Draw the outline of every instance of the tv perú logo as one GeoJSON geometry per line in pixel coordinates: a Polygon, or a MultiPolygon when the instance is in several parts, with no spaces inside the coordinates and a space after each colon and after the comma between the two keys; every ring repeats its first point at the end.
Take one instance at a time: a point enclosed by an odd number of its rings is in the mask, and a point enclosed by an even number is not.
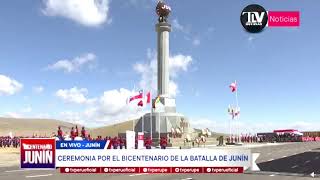
{"type": "Polygon", "coordinates": [[[244,8],[240,16],[241,23],[245,29],[249,32],[254,33],[261,32],[264,28],[266,25],[268,21],[268,16],[267,12],[262,6],[255,4],[251,4],[244,8]]]}
{"type": "Polygon", "coordinates": [[[264,15],[265,17],[265,12],[263,12],[259,14],[259,12],[244,12],[241,14],[245,15],[243,14],[247,14],[248,18],[248,22],[246,22],[246,25],[249,26],[258,26],[256,25],[262,26],[262,22],[264,15]]]}

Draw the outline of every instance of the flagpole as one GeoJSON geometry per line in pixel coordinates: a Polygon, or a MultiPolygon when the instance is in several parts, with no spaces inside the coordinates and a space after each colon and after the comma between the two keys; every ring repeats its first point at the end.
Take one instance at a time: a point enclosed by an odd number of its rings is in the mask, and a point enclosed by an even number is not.
{"type": "Polygon", "coordinates": [[[132,120],[132,131],[134,131],[135,133],[134,126],[134,117],[132,120]]]}
{"type": "Polygon", "coordinates": [[[151,107],[150,116],[150,122],[151,120],[150,124],[151,128],[150,131],[150,135],[152,141],[153,136],[152,138],[153,134],[153,127],[152,114],[152,109],[151,107]]]}
{"type": "MultiPolygon", "coordinates": [[[[151,101],[150,115],[150,127],[151,125],[150,133],[151,140],[152,142],[152,137],[153,129],[152,131],[153,126],[152,119],[152,112],[153,104],[151,101]]],[[[150,90],[150,97],[152,100],[152,95],[150,90]]]]}
{"type": "MultiPolygon", "coordinates": [[[[231,121],[232,121],[232,118],[231,117],[229,118],[229,142],[231,143],[231,121]]],[[[232,106],[230,104],[228,108],[228,111],[230,116],[230,112],[232,113],[232,106]],[[229,112],[230,111],[230,112],[229,112]]],[[[231,114],[231,115],[233,115],[231,114]]]]}
{"type": "MultiPolygon", "coordinates": [[[[134,117],[132,120],[132,131],[135,132],[134,127],[134,117]]],[[[134,83],[134,87],[133,91],[135,92],[135,85],[134,83]]]]}
{"type": "MultiPolygon", "coordinates": [[[[142,115],[142,131],[144,134],[144,115],[142,115]]],[[[143,92],[143,98],[145,98],[144,95],[144,89],[143,92]]],[[[143,104],[144,105],[147,103],[143,104]]],[[[143,107],[143,106],[142,105],[142,107],[143,107]]],[[[143,109],[142,108],[142,110],[143,110],[143,109]]]]}
{"type": "Polygon", "coordinates": [[[144,115],[142,115],[142,132],[144,132],[144,115]]]}
{"type": "Polygon", "coordinates": [[[231,117],[229,120],[229,141],[231,144],[231,117]]]}
{"type": "Polygon", "coordinates": [[[160,142],[161,131],[161,127],[160,118],[161,118],[160,113],[162,112],[159,111],[158,113],[159,117],[158,121],[159,119],[159,147],[161,147],[160,142]]]}
{"type": "MultiPolygon", "coordinates": [[[[237,122],[236,123],[237,133],[237,137],[239,137],[239,130],[240,132],[239,128],[240,124],[238,121],[239,121],[239,116],[238,118],[239,114],[238,109],[239,109],[238,100],[238,88],[236,88],[235,96],[236,100],[237,111],[238,113],[236,118],[237,122]]],[[[237,84],[236,79],[235,81],[236,86],[237,84]]]]}

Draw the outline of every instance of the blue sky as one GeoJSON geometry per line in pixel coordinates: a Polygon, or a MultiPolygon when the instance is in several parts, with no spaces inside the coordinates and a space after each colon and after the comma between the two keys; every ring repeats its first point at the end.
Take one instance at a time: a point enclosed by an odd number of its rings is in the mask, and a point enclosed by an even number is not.
{"type": "MultiPolygon", "coordinates": [[[[132,93],[133,88],[155,89],[154,65],[156,44],[155,24],[157,20],[154,8],[157,2],[144,0],[102,0],[95,4],[88,0],[83,4],[70,0],[23,1],[13,0],[2,2],[0,14],[1,29],[0,38],[0,115],[12,117],[40,117],[73,120],[91,126],[95,126],[127,119],[137,114],[130,109],[126,108],[123,100],[132,93]],[[79,7],[74,9],[73,2],[79,7]]],[[[283,11],[292,10],[301,12],[301,24],[299,28],[268,28],[258,34],[251,34],[244,31],[239,20],[240,13],[244,7],[257,1],[214,1],[210,0],[194,1],[179,1],[167,0],[173,10],[170,18],[173,28],[170,39],[170,49],[172,65],[171,72],[175,74],[171,79],[172,95],[176,97],[178,111],[188,116],[195,126],[208,127],[218,131],[228,131],[227,124],[228,120],[227,105],[234,103],[234,97],[227,87],[234,80],[238,81],[239,104],[241,108],[240,124],[244,132],[269,131],[278,128],[297,128],[303,130],[319,130],[319,118],[317,113],[320,106],[319,85],[319,31],[320,23],[317,8],[320,4],[318,1],[281,1],[270,0],[257,2],[267,10],[283,11]]]]}

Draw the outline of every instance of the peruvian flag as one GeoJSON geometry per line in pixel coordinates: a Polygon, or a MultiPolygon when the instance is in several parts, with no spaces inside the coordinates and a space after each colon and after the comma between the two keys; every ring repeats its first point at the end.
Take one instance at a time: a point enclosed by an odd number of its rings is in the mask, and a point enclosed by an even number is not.
{"type": "Polygon", "coordinates": [[[135,100],[139,100],[137,104],[137,106],[142,107],[147,104],[151,103],[151,93],[150,91],[148,92],[144,95],[143,90],[141,90],[140,89],[139,94],[130,97],[127,102],[129,103],[135,100]]]}
{"type": "Polygon", "coordinates": [[[134,96],[131,96],[129,99],[129,103],[137,99],[142,99],[143,97],[143,90],[141,90],[138,92],[140,93],[134,96]]]}
{"type": "Polygon", "coordinates": [[[146,95],[146,99],[147,97],[146,102],[147,104],[151,103],[151,92],[149,91],[146,95]]]}
{"type": "Polygon", "coordinates": [[[145,103],[146,104],[149,104],[151,101],[151,92],[148,92],[143,99],[139,101],[137,105],[141,107],[143,107],[145,103]]]}
{"type": "Polygon", "coordinates": [[[236,82],[234,82],[230,84],[229,87],[231,90],[231,92],[233,92],[237,91],[237,86],[236,82]]]}
{"type": "Polygon", "coordinates": [[[137,105],[141,107],[143,107],[143,100],[140,100],[138,104],[137,105]]]}

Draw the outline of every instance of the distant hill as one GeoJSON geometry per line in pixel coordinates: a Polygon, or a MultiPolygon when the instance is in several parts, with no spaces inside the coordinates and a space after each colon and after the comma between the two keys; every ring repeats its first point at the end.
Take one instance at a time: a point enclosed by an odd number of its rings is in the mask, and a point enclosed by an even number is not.
{"type": "MultiPolygon", "coordinates": [[[[75,124],[63,121],[51,119],[36,119],[14,118],[6,118],[0,117],[0,136],[7,136],[11,131],[14,136],[31,136],[35,134],[39,136],[50,136],[57,131],[58,126],[61,126],[62,129],[65,135],[66,131],[69,134],[71,127],[75,127],[75,124]]],[[[105,126],[97,128],[86,128],[89,134],[93,137],[100,135],[104,137],[107,136],[115,136],[119,134],[117,132],[124,133],[128,130],[132,130],[132,121],[127,121],[121,123],[110,125],[105,126]]],[[[80,131],[82,126],[78,125],[80,131]]]]}
{"type": "MultiPolygon", "coordinates": [[[[221,136],[228,136],[228,135],[224,133],[220,133],[214,132],[211,131],[211,137],[213,138],[217,138],[221,136]]],[[[201,133],[202,131],[202,129],[193,128],[195,129],[193,130],[197,133],[201,133]]]]}
{"type": "MultiPolygon", "coordinates": [[[[125,133],[127,129],[128,130],[132,130],[133,123],[131,119],[130,121],[127,121],[111,125],[103,126],[104,127],[95,128],[91,129],[89,133],[90,133],[92,137],[97,137],[95,136],[101,135],[102,137],[109,136],[117,136],[119,132],[120,133],[125,133]]],[[[135,122],[137,122],[136,120],[135,122]]]]}
{"type": "MultiPolygon", "coordinates": [[[[31,136],[35,134],[42,136],[51,136],[52,134],[57,132],[57,127],[60,125],[64,133],[66,132],[69,134],[71,127],[75,127],[75,124],[63,121],[51,119],[27,119],[5,118],[0,118],[0,136],[7,136],[11,131],[14,136],[31,136]]],[[[116,136],[120,133],[124,133],[128,130],[132,130],[132,120],[119,123],[96,128],[86,128],[88,132],[92,137],[96,137],[100,134],[102,137],[109,136],[116,136]]],[[[212,137],[217,137],[221,135],[226,137],[226,134],[212,132],[212,137]]],[[[195,133],[200,133],[202,129],[195,129],[195,133]]],[[[80,132],[81,128],[81,125],[78,125],[80,132]]]]}
{"type": "Polygon", "coordinates": [[[13,135],[18,136],[31,136],[35,134],[43,136],[45,135],[50,136],[53,132],[57,133],[57,127],[60,126],[64,132],[68,131],[69,132],[72,126],[75,126],[75,124],[70,123],[62,121],[51,119],[27,119],[5,118],[1,118],[0,116],[0,136],[7,136],[11,131],[13,135]]]}

